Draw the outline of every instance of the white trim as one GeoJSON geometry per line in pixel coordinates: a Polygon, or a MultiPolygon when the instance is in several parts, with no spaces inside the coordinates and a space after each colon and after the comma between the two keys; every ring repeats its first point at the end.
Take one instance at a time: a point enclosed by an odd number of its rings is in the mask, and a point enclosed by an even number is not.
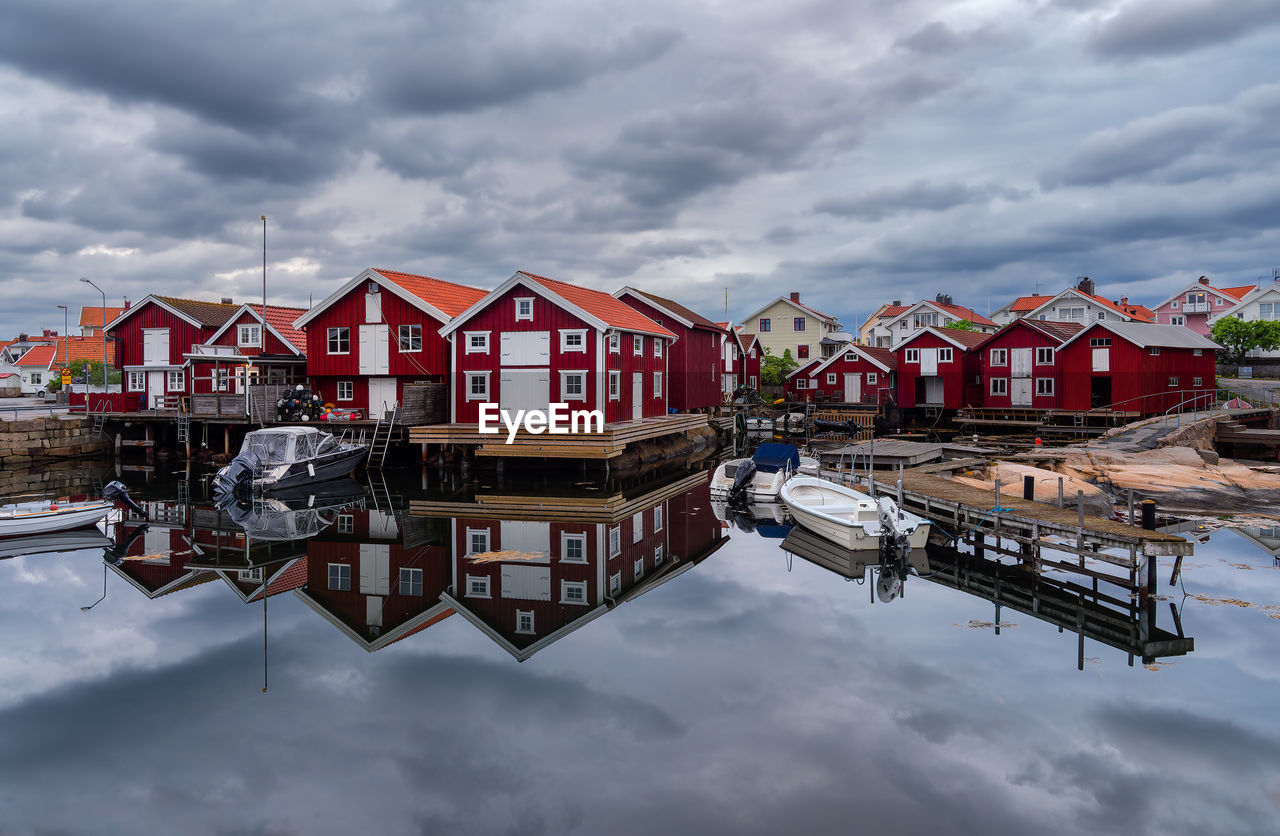
{"type": "MultiPolygon", "coordinates": [[[[1211,285],[1206,285],[1195,282],[1179,291],[1153,307],[1152,310],[1158,312],[1159,308],[1174,302],[1181,302],[1187,292],[1202,292],[1211,293],[1230,302],[1234,306],[1242,303],[1244,299],[1237,299],[1211,285]]],[[[1180,309],[1179,305],[1173,309],[1180,309]]]]}
{"type": "MultiPolygon", "coordinates": [[[[139,311],[148,303],[156,305],[161,308],[198,328],[208,327],[202,323],[150,294],[143,299],[127,308],[109,323],[104,326],[103,330],[108,331],[112,330],[128,318],[139,311]]],[[[201,300],[184,300],[188,301],[203,301],[201,300]]]]}
{"type": "MultiPolygon", "coordinates": [[[[861,346],[853,343],[849,343],[828,358],[819,362],[817,366],[811,370],[810,374],[817,374],[843,357],[846,353],[854,352],[862,359],[872,364],[887,374],[894,370],[863,350],[861,346]]],[[[788,379],[793,376],[805,370],[805,365],[802,365],[788,375],[788,379]]]]}
{"type": "Polygon", "coordinates": [[[462,372],[464,380],[464,397],[466,402],[477,401],[484,401],[489,397],[491,392],[490,381],[491,370],[475,371],[477,370],[467,370],[462,372]],[[485,390],[483,394],[477,395],[473,394],[471,390],[472,377],[480,377],[484,379],[485,390]]]}
{"type": "MultiPolygon", "coordinates": [[[[296,356],[305,356],[305,351],[298,348],[288,339],[263,318],[260,314],[260,304],[256,308],[251,304],[246,303],[241,306],[213,335],[205,340],[201,345],[213,345],[230,326],[234,323],[238,325],[238,320],[247,312],[261,325],[292,351],[296,356]]],[[[284,311],[288,308],[276,308],[284,311]]],[[[265,347],[265,340],[261,346],[265,347]]]]}
{"type": "MultiPolygon", "coordinates": [[[[757,318],[779,302],[787,304],[799,311],[803,312],[806,316],[810,315],[818,317],[822,322],[830,324],[838,324],[838,317],[824,314],[796,303],[787,296],[782,296],[769,303],[760,309],[742,319],[743,324],[757,318]]],[[[772,331],[768,333],[780,333],[772,331]]]]}
{"type": "Polygon", "coordinates": [[[561,400],[566,402],[571,401],[587,401],[586,385],[588,370],[559,370],[560,381],[559,390],[561,400]],[[566,375],[579,375],[582,379],[582,392],[577,395],[571,395],[566,392],[566,375]]]}
{"type": "Polygon", "coordinates": [[[619,401],[621,397],[621,370],[608,370],[608,385],[607,399],[610,401],[619,401]]]}
{"type": "Polygon", "coordinates": [[[629,294],[637,298],[638,301],[662,311],[687,328],[694,328],[695,324],[666,307],[658,303],[637,289],[627,286],[625,286],[611,294],[616,298],[621,300],[622,296],[629,294]]]}
{"type": "Polygon", "coordinates": [[[574,564],[585,564],[589,563],[587,545],[587,534],[562,531],[560,539],[560,562],[574,564]],[[575,540],[581,542],[581,551],[582,555],[581,559],[571,559],[566,556],[568,549],[568,544],[570,540],[575,540]]]}
{"type": "Polygon", "coordinates": [[[589,606],[589,601],[587,600],[588,588],[587,581],[570,581],[561,579],[560,599],[559,604],[589,606]],[[580,586],[582,593],[581,599],[568,599],[567,592],[571,587],[575,588],[580,586]]]}
{"type": "Polygon", "coordinates": [[[336,325],[338,326],[326,326],[325,343],[325,356],[350,356],[351,352],[351,326],[336,325]],[[330,351],[330,345],[331,339],[329,332],[330,330],[347,329],[347,345],[348,347],[346,351],[330,351]]]}
{"type": "Polygon", "coordinates": [[[896,351],[902,349],[909,343],[924,334],[929,333],[933,333],[963,352],[979,349],[983,343],[978,343],[971,347],[967,346],[963,343],[950,337],[945,332],[947,329],[936,326],[926,326],[921,328],[898,344],[893,350],[896,351]]]}
{"type": "MultiPolygon", "coordinates": [[[[1106,320],[1087,320],[1087,310],[1090,305],[1105,312],[1119,316],[1124,321],[1132,321],[1145,322],[1145,320],[1138,320],[1130,314],[1125,313],[1119,305],[1107,300],[1106,304],[1099,301],[1102,297],[1094,297],[1085,294],[1077,288],[1067,288],[1049,299],[1041,305],[1025,314],[1023,318],[1033,318],[1039,313],[1062,298],[1070,294],[1075,296],[1086,305],[1085,319],[1081,321],[1086,327],[1094,321],[1100,322],[1106,320]]],[[[1049,321],[1077,321],[1075,320],[1045,320],[1049,321]]]]}
{"type": "MultiPolygon", "coordinates": [[[[292,323],[293,327],[300,329],[345,296],[350,291],[365,282],[372,281],[413,306],[425,312],[442,323],[447,323],[451,320],[448,315],[419,297],[402,288],[391,279],[372,268],[366,268],[292,323]]],[[[472,290],[480,289],[441,280],[435,280],[472,290]]]]}
{"type": "Polygon", "coordinates": [[[1075,341],[1097,328],[1102,328],[1114,335],[1142,348],[1146,348],[1157,343],[1144,340],[1141,334],[1132,335],[1125,332],[1130,329],[1135,329],[1141,332],[1150,329],[1164,329],[1177,332],[1180,340],[1172,344],[1159,342],[1160,347],[1191,349],[1198,348],[1216,350],[1222,348],[1209,339],[1184,326],[1164,325],[1142,322],[1115,322],[1108,320],[1100,320],[1091,323],[1071,337],[1061,343],[1058,347],[1059,353],[1075,341]],[[1202,341],[1200,345],[1193,344],[1197,340],[1202,341]]]}
{"type": "Polygon", "coordinates": [[[423,349],[424,339],[423,327],[421,323],[404,323],[397,326],[397,352],[401,354],[414,353],[422,353],[423,349]],[[419,329],[418,339],[419,345],[416,349],[411,348],[407,349],[401,347],[402,340],[401,333],[406,328],[410,329],[417,328],[419,329]]]}
{"type": "Polygon", "coordinates": [[[354,401],[354,380],[340,380],[336,382],[335,401],[354,401]],[[350,388],[346,397],[342,397],[342,388],[344,384],[350,388]]]}
{"type": "Polygon", "coordinates": [[[464,354],[489,354],[491,341],[490,336],[492,332],[488,330],[483,331],[463,331],[464,347],[464,354]],[[474,336],[484,336],[484,346],[483,350],[471,347],[471,339],[474,336]]]}
{"type": "Polygon", "coordinates": [[[558,329],[559,339],[559,353],[587,353],[587,334],[589,329],[558,329]],[[567,337],[578,335],[581,339],[581,344],[576,347],[566,345],[567,337]]]}
{"type": "Polygon", "coordinates": [[[490,577],[486,575],[472,575],[465,575],[463,598],[471,598],[492,599],[492,594],[490,577]],[[472,585],[473,581],[479,581],[483,582],[483,592],[472,592],[472,585]]]}
{"type": "Polygon", "coordinates": [[[514,314],[514,321],[527,321],[532,322],[534,319],[534,307],[535,297],[524,296],[526,297],[513,297],[515,309],[514,314]],[[522,303],[528,302],[529,311],[527,315],[520,314],[522,303]]]}

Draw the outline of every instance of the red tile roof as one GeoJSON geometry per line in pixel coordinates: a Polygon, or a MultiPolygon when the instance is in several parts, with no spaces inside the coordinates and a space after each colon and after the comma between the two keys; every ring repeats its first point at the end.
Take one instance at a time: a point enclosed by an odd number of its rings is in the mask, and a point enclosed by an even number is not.
{"type": "Polygon", "coordinates": [[[1248,286],[1216,288],[1221,292],[1240,301],[1247,294],[1255,289],[1256,285],[1248,285],[1248,286]]]}
{"type": "Polygon", "coordinates": [[[377,273],[389,281],[434,307],[451,318],[460,314],[488,293],[484,290],[428,277],[380,268],[373,268],[377,273]]]}
{"type": "Polygon", "coordinates": [[[891,350],[887,348],[871,346],[857,345],[856,350],[870,356],[890,369],[896,369],[897,365],[897,355],[891,350]]]}
{"type": "Polygon", "coordinates": [[[896,317],[908,310],[911,306],[900,305],[896,306],[892,305],[886,305],[881,313],[881,319],[891,319],[896,317]]]}
{"type": "Polygon", "coordinates": [[[675,334],[609,294],[541,276],[524,271],[518,272],[534,281],[610,326],[621,330],[654,334],[675,339],[675,334]]]}
{"type": "Polygon", "coordinates": [[[836,317],[817,310],[799,301],[787,297],[786,301],[803,309],[826,321],[836,321],[836,317]]]}
{"type": "Polygon", "coordinates": [[[54,345],[42,344],[33,346],[29,349],[16,361],[15,365],[43,368],[48,368],[55,358],[56,349],[54,345]]]}
{"type": "Polygon", "coordinates": [[[1038,308],[1047,302],[1054,298],[1054,296],[1048,296],[1033,295],[1018,297],[1010,307],[1010,312],[1029,312],[1038,308]]]}
{"type": "Polygon", "coordinates": [[[998,327],[996,323],[968,308],[963,306],[942,304],[933,300],[923,300],[923,302],[911,305],[897,306],[887,306],[881,315],[881,320],[889,320],[897,317],[919,304],[928,304],[953,315],[960,319],[967,320],[982,325],[992,327],[998,327]]]}
{"type": "Polygon", "coordinates": [[[434,625],[455,614],[455,610],[450,608],[442,612],[418,625],[384,646],[389,646],[416,634],[434,625]]]}
{"type": "Polygon", "coordinates": [[[1026,319],[1016,320],[1037,329],[1061,343],[1073,336],[1085,327],[1082,323],[1070,322],[1026,319]]]}
{"type": "MultiPolygon", "coordinates": [[[[300,588],[306,585],[308,570],[308,561],[303,558],[297,558],[290,567],[269,583],[266,591],[267,598],[285,592],[300,588]]],[[[259,590],[248,601],[254,601],[261,600],[263,592],[259,590]]]]}
{"type": "Polygon", "coordinates": [[[1133,305],[1123,307],[1118,303],[1093,294],[1089,294],[1076,290],[1082,295],[1087,296],[1102,305],[1124,315],[1140,321],[1147,321],[1149,322],[1154,320],[1154,314],[1144,307],[1133,305]],[[1145,315],[1142,311],[1146,311],[1145,315]]]}
{"type": "MultiPolygon", "coordinates": [[[[79,326],[82,327],[102,328],[104,324],[103,319],[104,308],[100,306],[90,307],[86,306],[81,309],[79,326]]],[[[126,309],[122,307],[105,307],[106,322],[110,322],[120,315],[126,309]]]]}
{"type": "Polygon", "coordinates": [[[1135,319],[1150,322],[1155,322],[1155,312],[1143,305],[1127,303],[1123,304],[1115,302],[1118,307],[1135,319]]]}
{"type": "MultiPolygon", "coordinates": [[[[304,354],[306,353],[306,336],[304,331],[293,327],[293,322],[301,316],[306,313],[306,309],[275,306],[268,305],[266,309],[265,321],[292,345],[304,354]]],[[[253,309],[261,314],[261,306],[260,304],[253,309]]]]}
{"type": "MultiPolygon", "coordinates": [[[[103,340],[97,336],[85,337],[77,336],[64,339],[60,337],[53,345],[55,349],[54,361],[57,366],[79,360],[102,362],[103,358],[103,340]]],[[[106,344],[106,355],[108,365],[114,363],[115,357],[115,341],[108,340],[106,344]]]]}

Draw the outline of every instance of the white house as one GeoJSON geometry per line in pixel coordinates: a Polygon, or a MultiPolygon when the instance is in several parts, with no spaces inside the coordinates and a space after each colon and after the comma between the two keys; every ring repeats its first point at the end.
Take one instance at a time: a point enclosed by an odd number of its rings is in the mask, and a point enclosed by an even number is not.
{"type": "MultiPolygon", "coordinates": [[[[1280,321],[1280,280],[1271,283],[1258,286],[1244,296],[1236,306],[1222,313],[1211,315],[1208,320],[1208,325],[1211,329],[1213,324],[1224,316],[1233,316],[1246,321],[1261,320],[1280,321]]],[[[1264,350],[1256,349],[1249,352],[1247,356],[1257,358],[1280,358],[1280,350],[1264,350]]]]}
{"type": "Polygon", "coordinates": [[[954,304],[950,296],[939,293],[935,300],[926,300],[907,306],[890,306],[877,313],[879,320],[867,329],[869,344],[875,347],[893,349],[926,327],[945,327],[960,321],[972,322],[974,333],[993,334],[998,328],[996,323],[969,308],[954,304]]]}

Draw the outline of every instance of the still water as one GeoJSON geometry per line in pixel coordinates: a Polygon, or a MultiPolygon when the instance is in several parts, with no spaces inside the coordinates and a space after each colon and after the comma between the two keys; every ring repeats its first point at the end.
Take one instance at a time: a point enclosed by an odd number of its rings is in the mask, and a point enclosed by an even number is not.
{"type": "Polygon", "coordinates": [[[617,490],[547,484],[454,490],[448,485],[343,485],[299,511],[228,519],[203,498],[202,485],[130,484],[148,511],[109,528],[110,540],[0,559],[0,833],[1017,833],[1280,833],[1280,663],[1280,530],[1215,531],[1183,565],[1179,585],[1169,586],[1172,563],[1160,565],[1160,601],[1129,609],[1127,591],[1102,585],[1120,604],[1106,605],[1051,574],[1032,587],[1024,577],[931,551],[894,596],[876,594],[878,575],[830,555],[815,562],[783,552],[775,525],[746,533],[715,518],[703,474],[695,471],[617,490]],[[562,507],[548,516],[530,510],[530,496],[562,507]],[[1144,665],[1143,648],[1177,649],[1144,665]]]}

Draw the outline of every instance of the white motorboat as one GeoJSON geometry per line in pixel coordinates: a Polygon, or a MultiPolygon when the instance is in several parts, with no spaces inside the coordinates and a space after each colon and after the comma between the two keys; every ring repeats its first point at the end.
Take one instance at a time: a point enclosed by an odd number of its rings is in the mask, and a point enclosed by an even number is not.
{"type": "Polygon", "coordinates": [[[0,536],[6,537],[37,534],[74,529],[95,524],[104,519],[114,506],[112,501],[103,499],[82,501],[48,500],[9,504],[0,507],[0,536]]]}
{"type": "Polygon", "coordinates": [[[745,418],[745,425],[744,427],[747,432],[772,432],[774,426],[773,419],[766,417],[762,417],[754,416],[745,418]]]}
{"type": "Polygon", "coordinates": [[[783,483],[798,473],[816,474],[820,465],[816,458],[800,456],[799,451],[793,444],[765,443],[758,446],[752,457],[731,460],[721,463],[713,475],[710,487],[711,499],[722,500],[732,498],[751,503],[776,501],[783,483]]]}
{"type": "Polygon", "coordinates": [[[284,426],[253,431],[246,434],[240,453],[226,466],[219,470],[213,480],[215,494],[222,500],[250,495],[253,490],[275,491],[298,487],[349,476],[363,461],[368,451],[364,446],[339,440],[331,434],[314,427],[284,426]]]}
{"type": "Polygon", "coordinates": [[[850,550],[877,549],[882,546],[882,539],[902,540],[912,548],[923,548],[927,543],[931,523],[926,519],[902,510],[891,498],[883,496],[875,498],[850,488],[824,479],[807,476],[798,476],[782,484],[780,497],[797,523],[810,531],[850,550]]]}

